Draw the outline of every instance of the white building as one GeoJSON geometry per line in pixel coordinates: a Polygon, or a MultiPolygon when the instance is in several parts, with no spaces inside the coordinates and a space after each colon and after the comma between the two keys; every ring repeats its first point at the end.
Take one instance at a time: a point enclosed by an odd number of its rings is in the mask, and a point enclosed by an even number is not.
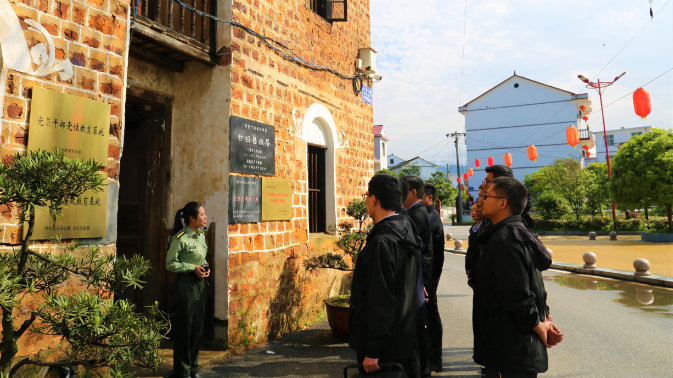
{"type": "MultiPolygon", "coordinates": [[[[621,127],[621,129],[611,130],[607,130],[607,138],[608,150],[612,160],[620,146],[634,136],[640,135],[651,131],[652,126],[644,126],[640,127],[630,127],[632,128],[621,127]]],[[[596,155],[590,155],[586,162],[587,164],[595,162],[606,162],[605,145],[604,132],[594,132],[596,140],[596,155]]]]}
{"type": "Polygon", "coordinates": [[[474,174],[469,183],[472,194],[476,199],[479,184],[484,180],[488,157],[493,157],[495,164],[504,164],[504,155],[509,152],[512,156],[513,163],[511,167],[517,179],[523,181],[527,173],[531,173],[543,166],[549,165],[559,158],[571,157],[580,160],[583,151],[581,145],[574,149],[567,144],[565,131],[571,124],[581,129],[581,144],[593,145],[592,135],[581,120],[582,115],[592,112],[591,101],[587,93],[577,94],[519,76],[514,75],[457,109],[465,118],[468,167],[474,168],[474,174]],[[535,162],[529,160],[527,150],[530,144],[536,145],[538,157],[535,162]],[[476,170],[475,159],[480,159],[481,168],[476,170]],[[583,104],[586,108],[583,112],[579,109],[583,104]]]}
{"type": "Polygon", "coordinates": [[[430,178],[432,173],[436,172],[440,167],[439,165],[417,156],[411,159],[407,160],[402,159],[394,155],[390,155],[388,158],[391,165],[388,169],[389,169],[397,174],[399,174],[402,168],[409,165],[415,165],[419,167],[421,171],[421,177],[424,181],[430,178]],[[392,161],[398,164],[393,165],[392,161]]]}
{"type": "Polygon", "coordinates": [[[374,137],[375,153],[375,172],[384,169],[388,169],[387,150],[387,143],[389,140],[385,134],[383,125],[375,125],[373,128],[374,137]]]}

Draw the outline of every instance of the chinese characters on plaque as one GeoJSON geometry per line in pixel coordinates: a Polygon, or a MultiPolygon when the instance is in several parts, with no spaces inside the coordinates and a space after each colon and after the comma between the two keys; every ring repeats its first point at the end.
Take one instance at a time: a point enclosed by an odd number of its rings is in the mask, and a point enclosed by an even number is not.
{"type": "Polygon", "coordinates": [[[293,215],[292,200],[293,193],[292,182],[289,180],[265,177],[262,180],[262,221],[281,220],[291,220],[293,215]]]}
{"type": "Polygon", "coordinates": [[[261,221],[261,200],[262,192],[261,188],[262,182],[261,178],[229,175],[229,223],[248,223],[261,221]]]}
{"type": "MultiPolygon", "coordinates": [[[[107,166],[109,136],[110,104],[40,88],[33,88],[29,126],[28,151],[38,150],[51,151],[55,148],[64,149],[66,157],[85,161],[92,159],[103,166],[107,166]]],[[[64,239],[71,238],[97,238],[106,236],[107,204],[107,186],[103,186],[101,191],[95,193],[91,191],[85,192],[79,197],[64,204],[62,215],[54,225],[47,208],[37,208],[33,239],[48,239],[57,235],[64,239]]],[[[107,172],[99,172],[106,180],[107,172]]],[[[26,225],[23,232],[27,232],[26,225]]]]}
{"type": "Polygon", "coordinates": [[[232,116],[230,119],[230,172],[248,173],[273,176],[275,173],[275,127],[258,122],[232,116]]]}

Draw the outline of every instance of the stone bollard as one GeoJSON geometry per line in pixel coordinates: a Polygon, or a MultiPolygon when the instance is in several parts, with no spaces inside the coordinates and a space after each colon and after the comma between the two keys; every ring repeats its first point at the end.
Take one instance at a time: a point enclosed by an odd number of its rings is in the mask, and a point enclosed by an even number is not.
{"type": "Polygon", "coordinates": [[[549,255],[553,262],[553,251],[551,249],[547,248],[546,249],[549,255]]]}
{"type": "Polygon", "coordinates": [[[589,234],[589,240],[596,240],[596,233],[592,231],[589,234]]]}
{"type": "Polygon", "coordinates": [[[583,255],[583,259],[585,263],[583,267],[586,269],[594,269],[598,266],[596,266],[597,259],[596,255],[592,252],[587,252],[583,255]]]}
{"type": "Polygon", "coordinates": [[[454,242],[455,250],[462,250],[463,244],[464,243],[460,240],[455,240],[454,242]]]}
{"type": "Polygon", "coordinates": [[[652,274],[653,273],[649,272],[651,265],[649,261],[643,258],[637,258],[633,263],[633,265],[636,270],[634,274],[637,276],[651,276],[652,274]]]}
{"type": "Polygon", "coordinates": [[[600,288],[598,284],[598,281],[592,280],[586,282],[586,289],[591,290],[600,290],[600,288]]]}
{"type": "Polygon", "coordinates": [[[610,240],[612,241],[616,241],[617,239],[617,233],[615,231],[611,231],[609,234],[610,236],[610,240]]]}
{"type": "Polygon", "coordinates": [[[451,233],[447,233],[446,235],[446,239],[447,241],[451,241],[453,237],[451,233]]]}

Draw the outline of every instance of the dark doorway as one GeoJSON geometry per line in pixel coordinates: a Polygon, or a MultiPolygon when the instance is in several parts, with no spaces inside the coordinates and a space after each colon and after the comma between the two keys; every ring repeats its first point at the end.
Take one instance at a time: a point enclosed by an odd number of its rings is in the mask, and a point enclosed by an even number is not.
{"type": "Polygon", "coordinates": [[[138,311],[144,311],[145,307],[159,301],[162,310],[168,311],[171,304],[170,297],[164,288],[166,279],[165,258],[166,216],[170,183],[170,144],[171,126],[170,119],[172,98],[141,89],[132,87],[128,92],[125,113],[124,147],[120,165],[117,255],[128,258],[139,255],[150,261],[152,269],[150,275],[144,278],[145,283],[143,289],[128,289],[115,297],[126,299],[135,304],[138,311]]]}
{"type": "Polygon", "coordinates": [[[324,233],[326,230],[326,218],[325,189],[326,185],[325,180],[325,148],[308,145],[308,164],[309,202],[308,204],[309,218],[309,233],[324,233]]]}

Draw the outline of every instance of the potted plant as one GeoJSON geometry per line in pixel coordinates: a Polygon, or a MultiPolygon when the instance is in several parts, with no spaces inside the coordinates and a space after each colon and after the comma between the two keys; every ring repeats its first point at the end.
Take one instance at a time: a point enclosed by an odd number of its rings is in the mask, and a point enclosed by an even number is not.
{"type": "MultiPolygon", "coordinates": [[[[365,244],[367,235],[372,228],[372,224],[364,225],[368,215],[367,207],[364,201],[355,199],[347,205],[346,213],[358,223],[358,229],[350,222],[341,222],[336,232],[338,240],[335,244],[337,250],[343,253],[331,252],[318,256],[314,256],[304,261],[305,268],[310,271],[327,268],[350,272],[354,269],[358,256],[365,244]]],[[[350,290],[347,290],[337,296],[325,299],[326,311],[329,324],[334,335],[343,338],[348,337],[349,321],[350,290]]]]}

